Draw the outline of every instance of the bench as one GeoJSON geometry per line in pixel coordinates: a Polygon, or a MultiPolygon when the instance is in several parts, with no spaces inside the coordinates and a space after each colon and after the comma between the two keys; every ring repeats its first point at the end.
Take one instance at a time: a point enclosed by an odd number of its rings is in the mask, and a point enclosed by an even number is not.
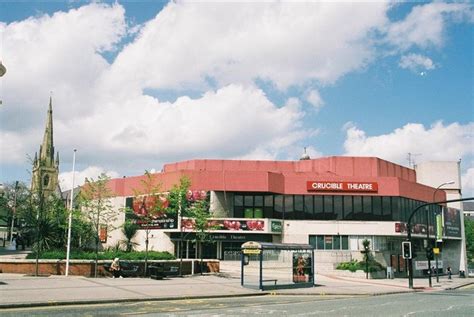
{"type": "Polygon", "coordinates": [[[156,263],[158,264],[153,265],[148,268],[150,274],[150,278],[160,280],[168,276],[175,276],[179,275],[179,267],[174,266],[166,267],[161,263],[156,263]]]}
{"type": "MultiPolygon", "coordinates": [[[[137,277],[139,274],[139,269],[138,265],[136,265],[130,262],[126,261],[119,261],[120,269],[121,276],[126,277],[137,277]]],[[[103,265],[103,266],[105,270],[113,274],[114,273],[110,270],[111,264],[112,263],[107,263],[103,265]]]]}
{"type": "Polygon", "coordinates": [[[277,279],[264,279],[266,280],[262,280],[262,284],[266,282],[273,282],[275,286],[277,283],[277,279]]]}

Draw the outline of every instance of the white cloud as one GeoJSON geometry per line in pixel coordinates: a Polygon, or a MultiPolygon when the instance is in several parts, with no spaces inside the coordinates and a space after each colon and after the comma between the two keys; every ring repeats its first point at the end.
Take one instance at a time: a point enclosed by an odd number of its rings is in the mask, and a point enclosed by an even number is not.
{"type": "MultiPolygon", "coordinates": [[[[85,178],[92,179],[97,179],[99,175],[103,173],[112,178],[116,178],[121,175],[115,171],[107,170],[101,167],[95,166],[90,166],[85,169],[81,171],[75,171],[74,176],[74,187],[81,186],[85,183],[85,178]]],[[[59,174],[59,181],[61,190],[70,190],[72,187],[72,177],[73,173],[72,172],[64,172],[59,174]]]]}
{"type": "MultiPolygon", "coordinates": [[[[4,90],[0,132],[1,142],[0,164],[23,164],[26,152],[33,156],[42,139],[49,93],[53,91],[55,145],[62,157],[66,149],[78,148],[83,166],[92,165],[106,166],[110,170],[143,171],[144,166],[159,167],[163,162],[202,157],[234,158],[239,157],[267,158],[288,157],[301,152],[300,144],[318,131],[304,126],[304,112],[300,101],[305,100],[318,109],[324,104],[318,90],[312,87],[334,83],[347,73],[362,69],[377,57],[374,32],[387,29],[389,22],[386,15],[391,3],[286,3],[278,2],[256,3],[193,3],[171,2],[154,19],[128,30],[122,5],[89,4],[70,11],[35,17],[8,24],[0,24],[2,59],[9,72],[1,79],[4,90]],[[297,98],[290,98],[283,105],[273,103],[256,84],[256,79],[260,79],[282,90],[295,86],[307,91],[297,98]],[[179,96],[174,102],[165,102],[143,93],[148,89],[170,89],[179,96]],[[136,38],[119,52],[115,60],[108,62],[101,54],[114,51],[130,32],[137,32],[136,38]],[[184,91],[189,88],[202,93],[199,97],[189,98],[184,91]]],[[[396,39],[394,29],[389,29],[390,40],[396,39]]],[[[411,38],[400,22],[399,29],[405,30],[403,36],[411,38]]],[[[405,23],[416,18],[410,14],[405,23]]]]}
{"type": "Polygon", "coordinates": [[[233,83],[252,83],[256,77],[271,81],[281,88],[301,84],[310,79],[318,80],[323,83],[332,83],[345,74],[363,67],[373,58],[374,50],[370,38],[373,31],[383,27],[387,21],[385,13],[390,4],[386,3],[291,3],[272,2],[264,3],[190,3],[172,2],[142,28],[138,38],[120,53],[105,80],[119,86],[126,84],[134,89],[145,88],[190,88],[206,90],[208,86],[207,78],[213,78],[221,87],[233,83]]]}
{"type": "Polygon", "coordinates": [[[318,111],[324,106],[324,102],[320,95],[319,91],[318,91],[314,89],[312,90],[311,90],[307,93],[306,100],[318,111]]]}
{"type": "Polygon", "coordinates": [[[450,19],[454,21],[465,20],[472,22],[474,14],[472,5],[467,3],[445,3],[435,2],[414,7],[404,20],[393,23],[388,25],[387,34],[387,41],[402,50],[406,50],[414,46],[423,48],[432,47],[441,47],[444,43],[444,36],[447,20],[450,19]]]}
{"type": "Polygon", "coordinates": [[[463,125],[456,123],[445,125],[441,122],[437,122],[428,128],[426,128],[421,124],[411,123],[397,129],[391,133],[377,136],[367,136],[364,131],[355,126],[348,127],[344,144],[346,155],[359,156],[375,156],[407,166],[407,162],[406,158],[408,153],[421,153],[419,161],[440,160],[449,160],[456,161],[463,156],[474,154],[473,140],[474,134],[474,123],[463,125]]]}
{"type": "Polygon", "coordinates": [[[474,197],[474,167],[472,163],[471,164],[472,167],[468,168],[465,173],[461,176],[462,182],[462,192],[464,197],[474,197]]]}
{"type": "Polygon", "coordinates": [[[415,72],[419,73],[420,71],[427,70],[434,70],[436,67],[432,60],[429,58],[425,56],[417,54],[409,54],[401,57],[399,64],[400,67],[404,69],[408,69],[414,72],[415,72]]]}

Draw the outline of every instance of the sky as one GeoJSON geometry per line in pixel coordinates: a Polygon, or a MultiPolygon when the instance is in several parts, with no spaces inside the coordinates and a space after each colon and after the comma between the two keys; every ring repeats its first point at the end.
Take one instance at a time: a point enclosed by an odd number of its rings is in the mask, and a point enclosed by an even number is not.
{"type": "Polygon", "coordinates": [[[41,144],[50,95],[53,101],[55,150],[60,154],[60,178],[63,189],[71,187],[73,152],[76,148],[76,184],[104,172],[113,177],[141,175],[146,171],[159,171],[165,163],[201,158],[218,159],[298,160],[305,147],[312,158],[337,155],[374,156],[409,167],[408,154],[417,163],[434,160],[461,161],[464,196],[474,196],[474,51],[473,42],[474,4],[467,2],[361,2],[353,1],[327,2],[133,1],[0,1],[0,59],[8,71],[0,80],[0,182],[30,181],[31,159],[41,144]]]}

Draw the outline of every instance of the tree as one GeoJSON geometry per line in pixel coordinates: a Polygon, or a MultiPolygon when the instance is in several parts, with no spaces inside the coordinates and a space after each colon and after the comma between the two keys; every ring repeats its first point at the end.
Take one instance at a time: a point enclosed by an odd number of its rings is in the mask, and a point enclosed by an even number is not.
{"type": "Polygon", "coordinates": [[[16,228],[18,232],[21,221],[21,215],[29,206],[29,201],[30,193],[27,186],[22,182],[17,182],[13,183],[8,183],[4,185],[1,189],[0,196],[0,225],[4,226],[8,228],[8,235],[7,239],[10,239],[13,233],[11,230],[16,228]],[[12,221],[13,223],[13,229],[12,226],[12,221]]]}
{"type": "Polygon", "coordinates": [[[80,197],[80,205],[87,218],[93,226],[95,230],[95,266],[94,277],[97,277],[98,265],[98,256],[100,237],[100,231],[102,227],[107,232],[116,228],[113,224],[117,219],[119,212],[113,208],[111,201],[113,194],[107,185],[110,179],[106,174],[102,173],[96,180],[91,179],[91,180],[86,179],[85,185],[81,188],[80,197]]]}
{"type": "Polygon", "coordinates": [[[122,232],[125,237],[125,239],[121,241],[125,246],[126,252],[131,252],[138,243],[134,242],[133,243],[133,239],[136,235],[140,226],[135,223],[127,219],[122,227],[122,232]]]}
{"type": "Polygon", "coordinates": [[[210,213],[209,212],[209,204],[207,198],[195,201],[189,210],[190,210],[190,215],[194,220],[194,229],[196,233],[196,241],[200,247],[200,268],[201,276],[203,273],[203,249],[204,245],[209,243],[213,243],[213,240],[211,239],[210,230],[213,229],[209,224],[210,213]]]}
{"type": "Polygon", "coordinates": [[[366,267],[366,279],[368,279],[369,269],[369,261],[371,260],[370,241],[371,240],[365,239],[362,242],[364,250],[360,252],[362,252],[364,256],[364,259],[366,267]]]}
{"type": "Polygon", "coordinates": [[[179,184],[175,184],[169,192],[168,197],[169,204],[167,209],[167,213],[177,215],[178,220],[180,229],[179,252],[180,263],[179,268],[179,273],[182,277],[183,252],[182,244],[184,237],[182,218],[185,216],[189,216],[189,208],[190,204],[187,198],[187,194],[191,185],[191,183],[188,177],[184,176],[180,178],[179,184]]]}
{"type": "Polygon", "coordinates": [[[464,220],[465,233],[466,245],[466,249],[467,253],[468,263],[472,263],[474,260],[474,220],[468,217],[465,217],[464,220]]]}
{"type": "Polygon", "coordinates": [[[139,216],[135,216],[132,210],[126,210],[127,215],[131,216],[141,223],[141,226],[137,226],[137,230],[142,228],[145,232],[145,256],[144,273],[147,277],[148,267],[149,239],[153,227],[151,225],[153,221],[166,211],[168,200],[166,199],[161,191],[161,185],[153,175],[147,171],[145,171],[145,178],[141,180],[141,187],[137,189],[133,189],[134,195],[133,199],[139,201],[141,200],[141,204],[137,208],[142,210],[139,216]],[[147,199],[149,203],[147,205],[147,199]]]}

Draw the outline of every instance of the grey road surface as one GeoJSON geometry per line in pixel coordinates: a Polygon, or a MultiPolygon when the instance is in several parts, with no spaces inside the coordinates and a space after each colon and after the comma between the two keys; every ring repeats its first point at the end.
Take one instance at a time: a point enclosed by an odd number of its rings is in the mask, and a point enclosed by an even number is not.
{"type": "Polygon", "coordinates": [[[461,289],[449,291],[416,293],[378,296],[282,296],[270,296],[203,299],[189,300],[155,301],[94,305],[60,306],[36,308],[8,309],[0,313],[1,316],[140,316],[250,316],[258,315],[265,316],[408,316],[474,316],[474,285],[461,289]]]}

